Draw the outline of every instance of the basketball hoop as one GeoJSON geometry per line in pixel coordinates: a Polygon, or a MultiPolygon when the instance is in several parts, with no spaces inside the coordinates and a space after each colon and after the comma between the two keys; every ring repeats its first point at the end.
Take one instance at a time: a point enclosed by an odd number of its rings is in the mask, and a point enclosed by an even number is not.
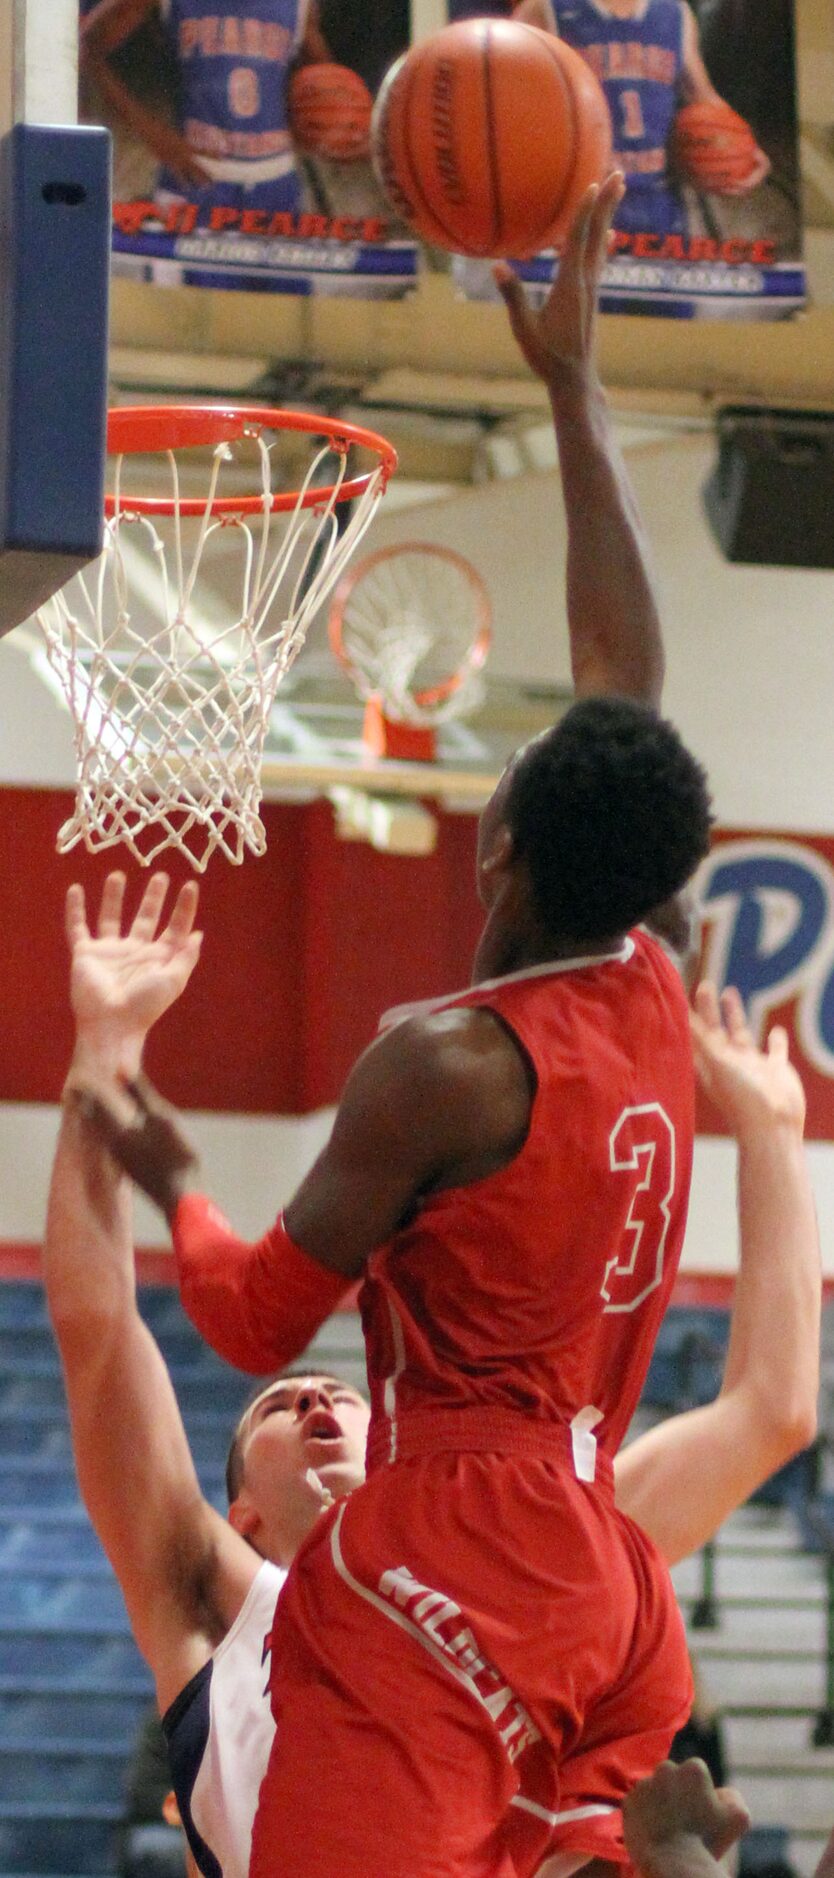
{"type": "Polygon", "coordinates": [[[375,755],[410,760],[433,760],[436,726],[448,718],[465,716],[479,707],[484,691],[481,673],[490,649],[492,609],[486,586],[471,563],[452,550],[420,542],[385,549],[369,556],[339,583],[332,604],[328,627],[332,649],[366,703],[364,740],[375,755]]]}
{"type": "Polygon", "coordinates": [[[311,620],[334,586],[369,525],[396,464],[396,452],[381,436],[340,420],[245,405],[119,408],[109,415],[108,448],[116,460],[112,490],[105,499],[105,546],[100,560],[42,607],[37,616],[46,641],[47,657],[72,716],[77,767],[76,811],[58,834],[58,851],[67,852],[81,840],[91,852],[124,842],[142,866],[174,847],[201,873],[216,848],[235,864],[266,849],[259,813],[264,739],[277,686],[302,647],[311,620]],[[316,443],[300,489],[274,492],[272,450],[279,433],[307,433],[316,443]],[[132,459],[153,457],[163,493],[129,493],[132,459]],[[209,451],[208,492],[187,493],[202,465],[183,452],[209,451]],[[369,450],[377,460],[368,473],[347,473],[352,449],[369,450]],[[335,479],[320,483],[326,461],[337,458],[335,479]],[[221,592],[209,579],[214,556],[221,592]]]}

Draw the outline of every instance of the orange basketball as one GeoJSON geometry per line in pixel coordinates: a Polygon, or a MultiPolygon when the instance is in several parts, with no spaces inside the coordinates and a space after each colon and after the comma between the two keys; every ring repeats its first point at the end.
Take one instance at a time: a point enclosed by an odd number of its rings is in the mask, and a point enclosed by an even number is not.
{"type": "Polygon", "coordinates": [[[288,95],[290,128],[294,141],[301,150],[312,155],[347,162],[369,157],[370,127],[373,102],[370,92],[359,75],[350,68],[334,63],[321,63],[303,66],[291,78],[288,95]]]}
{"type": "Polygon", "coordinates": [[[747,121],[720,99],[712,102],[696,102],[683,107],[676,115],[672,135],[671,153],[675,168],[683,180],[708,193],[720,193],[745,181],[753,169],[757,153],[756,139],[747,121]]]}
{"type": "Polygon", "coordinates": [[[459,22],[418,43],[389,70],[378,97],[372,122],[372,153],[380,181],[398,215],[427,242],[463,254],[490,257],[524,257],[561,242],[584,190],[610,168],[611,132],[608,109],[602,89],[580,55],[554,36],[520,22],[483,18],[459,22]]]}

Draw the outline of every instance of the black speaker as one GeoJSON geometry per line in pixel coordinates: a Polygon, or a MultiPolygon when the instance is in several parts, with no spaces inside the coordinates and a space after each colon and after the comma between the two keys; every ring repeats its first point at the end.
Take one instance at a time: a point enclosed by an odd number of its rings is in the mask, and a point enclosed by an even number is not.
{"type": "Polygon", "coordinates": [[[834,568],[834,414],[728,407],[718,417],[718,462],[704,485],[703,498],[707,517],[723,553],[730,561],[811,568],[834,568]]]}

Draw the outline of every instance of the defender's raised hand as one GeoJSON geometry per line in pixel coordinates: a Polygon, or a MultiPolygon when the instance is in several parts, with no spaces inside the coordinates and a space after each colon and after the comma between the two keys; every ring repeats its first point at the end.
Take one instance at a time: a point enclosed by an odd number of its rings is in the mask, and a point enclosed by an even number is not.
{"type": "Polygon", "coordinates": [[[594,332],[600,276],[606,259],[611,221],[625,188],[622,172],[614,171],[599,185],[592,185],[582,199],[561,255],[557,277],[544,305],[537,312],[530,306],[521,282],[506,263],[497,263],[493,275],[506,305],[515,338],[530,368],[549,385],[566,372],[585,372],[592,365],[594,332]]]}
{"type": "Polygon", "coordinates": [[[123,930],[125,875],[114,871],[105,880],[95,933],[89,929],[83,888],[76,884],[68,890],[66,907],[66,932],[71,955],[71,998],[79,1042],[102,1057],[102,1067],[128,1075],[136,1074],[146,1033],[184,990],[199,956],[202,935],[194,930],[198,899],[198,886],[191,881],[179,890],[166,925],[159,930],[168,888],[168,876],[157,872],[147,884],[132,922],[123,930]]]}
{"type": "Polygon", "coordinates": [[[738,991],[730,986],[719,997],[714,986],[706,981],[698,986],[690,1020],[696,1069],[703,1088],[737,1137],[764,1124],[784,1123],[802,1135],[805,1113],[805,1097],[800,1079],[789,1059],[787,1034],[782,1026],[772,1027],[763,1050],[753,1040],[738,991]]]}

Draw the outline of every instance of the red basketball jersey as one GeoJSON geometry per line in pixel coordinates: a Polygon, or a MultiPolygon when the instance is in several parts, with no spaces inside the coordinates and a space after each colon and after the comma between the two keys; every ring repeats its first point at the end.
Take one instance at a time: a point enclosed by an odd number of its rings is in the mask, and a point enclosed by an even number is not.
{"type": "Polygon", "coordinates": [[[678,1265],[687,1211],[694,1125],[694,1083],[686,997],[678,974],[657,941],[636,931],[613,956],[545,965],[487,983],[422,1010],[455,1005],[488,1006],[514,1034],[534,1068],[536,1086],[527,1141],[509,1166],[478,1182],[429,1197],[411,1223],[371,1257],[361,1297],[371,1389],[375,1453],[396,1458],[399,1422],[419,1411],[514,1408],[540,1420],[570,1424],[579,1414],[609,1455],[617,1450],[636,1405],[678,1265]]]}

